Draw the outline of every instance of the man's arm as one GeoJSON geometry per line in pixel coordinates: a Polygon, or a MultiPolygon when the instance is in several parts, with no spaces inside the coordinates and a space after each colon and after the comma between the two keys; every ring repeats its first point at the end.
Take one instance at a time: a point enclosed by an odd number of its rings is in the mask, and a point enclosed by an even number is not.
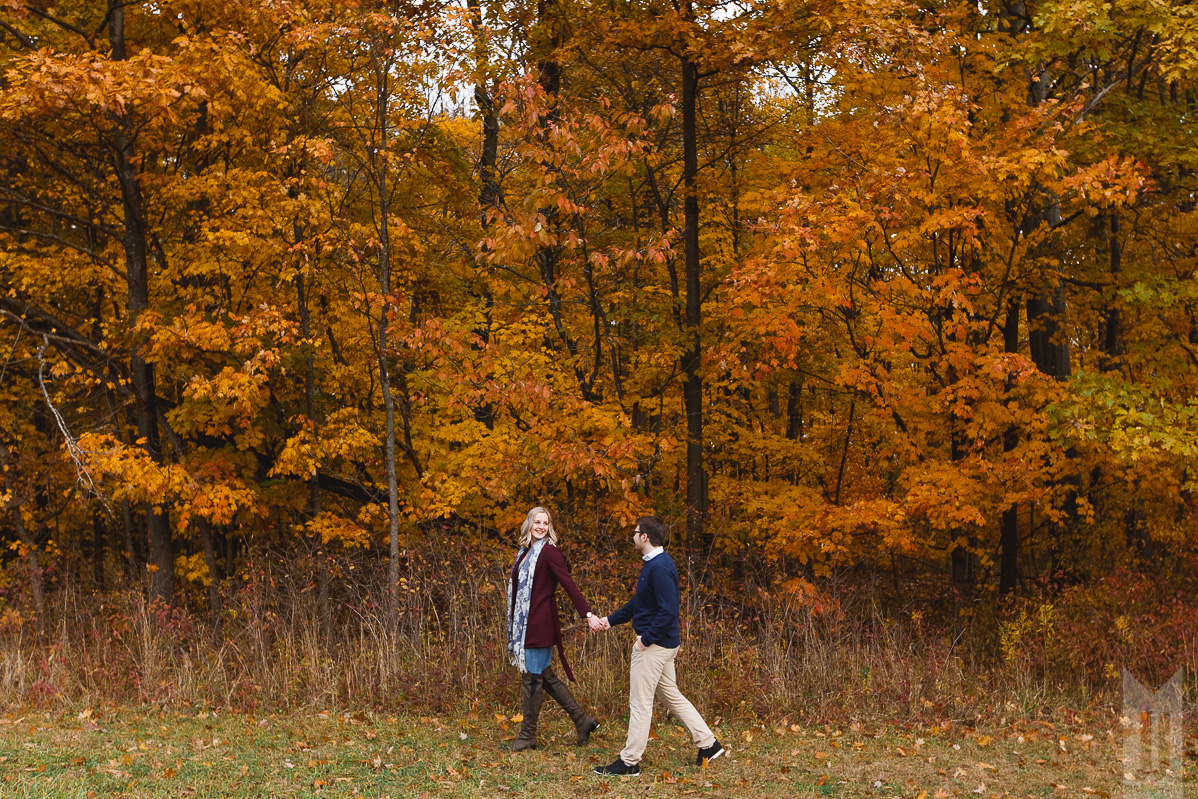
{"type": "Polygon", "coordinates": [[[626,604],[605,618],[610,626],[614,626],[629,622],[633,616],[633,609],[635,600],[635,596],[626,603],[626,604]]]}

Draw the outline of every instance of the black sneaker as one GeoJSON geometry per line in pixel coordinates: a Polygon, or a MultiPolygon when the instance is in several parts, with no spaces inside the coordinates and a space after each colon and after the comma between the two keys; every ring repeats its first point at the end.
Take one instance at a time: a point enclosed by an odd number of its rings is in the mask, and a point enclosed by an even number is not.
{"type": "Polygon", "coordinates": [[[640,776],[640,771],[639,764],[629,765],[625,763],[622,759],[618,758],[610,765],[595,767],[593,770],[595,774],[603,776],[640,776]]]}
{"type": "Polygon", "coordinates": [[[719,757],[727,752],[717,739],[711,746],[699,749],[696,760],[696,765],[702,767],[706,763],[719,757]]]}

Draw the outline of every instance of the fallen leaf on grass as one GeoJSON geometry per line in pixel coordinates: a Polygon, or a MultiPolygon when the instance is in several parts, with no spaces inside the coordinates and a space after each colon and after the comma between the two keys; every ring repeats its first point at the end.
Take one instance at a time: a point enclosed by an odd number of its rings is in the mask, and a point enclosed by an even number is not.
{"type": "Polygon", "coordinates": [[[987,735],[983,735],[975,739],[980,746],[985,747],[989,746],[992,742],[993,739],[987,735]]]}
{"type": "Polygon", "coordinates": [[[815,758],[818,760],[826,760],[828,757],[828,753],[821,751],[817,751],[815,754],[815,758]]]}
{"type": "Polygon", "coordinates": [[[975,764],[975,768],[985,770],[990,770],[995,771],[997,770],[996,766],[988,763],[983,762],[979,762],[975,764]]]}
{"type": "Polygon", "coordinates": [[[981,783],[977,788],[972,791],[972,793],[979,794],[984,794],[986,789],[985,783],[981,783]]]}
{"type": "Polygon", "coordinates": [[[814,783],[817,787],[825,785],[828,781],[828,775],[824,774],[819,776],[814,783]]]}

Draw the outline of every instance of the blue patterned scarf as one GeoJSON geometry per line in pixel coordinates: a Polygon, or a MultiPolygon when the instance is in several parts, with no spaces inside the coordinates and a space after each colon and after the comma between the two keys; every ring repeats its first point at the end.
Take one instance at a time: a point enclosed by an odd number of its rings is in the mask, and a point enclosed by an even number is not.
{"type": "Polygon", "coordinates": [[[529,548],[521,548],[517,554],[518,566],[513,569],[515,586],[510,575],[507,586],[507,622],[509,659],[511,664],[515,666],[522,672],[526,672],[524,639],[526,633],[530,609],[532,584],[537,561],[542,550],[548,539],[544,538],[533,542],[529,548]]]}

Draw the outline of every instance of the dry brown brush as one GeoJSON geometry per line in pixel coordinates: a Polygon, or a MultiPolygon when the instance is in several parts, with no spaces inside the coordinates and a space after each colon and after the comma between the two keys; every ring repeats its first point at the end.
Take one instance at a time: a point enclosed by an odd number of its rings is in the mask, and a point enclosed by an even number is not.
{"type": "MultiPolygon", "coordinates": [[[[516,675],[506,661],[503,623],[504,549],[488,555],[465,553],[448,537],[428,539],[405,552],[400,611],[393,618],[386,605],[386,562],[368,551],[343,552],[330,562],[333,575],[327,619],[319,595],[317,565],[265,548],[245,553],[233,578],[220,585],[218,612],[208,612],[202,587],[168,605],[150,601],[141,585],[98,593],[70,580],[50,581],[45,637],[19,618],[29,599],[20,592],[19,566],[10,568],[4,589],[8,610],[0,635],[0,693],[10,705],[74,708],[115,705],[236,707],[256,712],[297,706],[383,708],[399,712],[441,711],[468,706],[515,710],[516,675]]],[[[936,597],[944,591],[933,576],[907,576],[901,585],[858,570],[825,582],[823,607],[772,586],[767,563],[726,571],[713,559],[682,556],[685,599],[679,674],[685,690],[713,717],[833,722],[859,720],[991,722],[1116,703],[1124,666],[1148,683],[1160,683],[1179,667],[1198,675],[1198,604],[1187,580],[1122,572],[1096,582],[1001,603],[976,597],[963,618],[936,597]]],[[[578,679],[578,693],[605,715],[619,715],[626,703],[628,627],[595,637],[572,625],[573,609],[563,603],[567,648],[578,679]]],[[[630,558],[593,555],[579,547],[571,552],[575,577],[598,612],[610,612],[629,596],[637,564],[630,558]]]]}

